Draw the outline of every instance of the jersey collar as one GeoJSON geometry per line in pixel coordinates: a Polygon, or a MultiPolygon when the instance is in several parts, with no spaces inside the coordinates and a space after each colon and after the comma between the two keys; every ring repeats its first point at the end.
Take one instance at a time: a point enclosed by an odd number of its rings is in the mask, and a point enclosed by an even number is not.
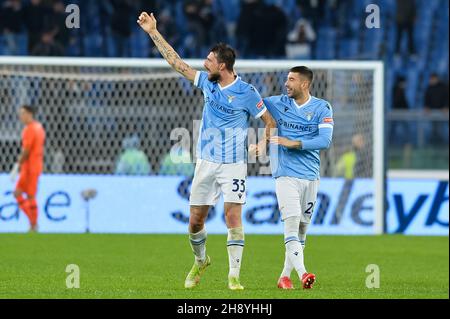
{"type": "Polygon", "coordinates": [[[300,109],[301,108],[307,105],[311,100],[312,97],[309,93],[309,97],[307,101],[301,105],[298,105],[294,99],[292,99],[296,107],[300,109]]]}
{"type": "Polygon", "coordinates": [[[240,78],[239,76],[236,76],[235,80],[231,83],[223,87],[221,87],[219,83],[217,83],[219,88],[221,91],[226,89],[234,85],[240,78]]]}

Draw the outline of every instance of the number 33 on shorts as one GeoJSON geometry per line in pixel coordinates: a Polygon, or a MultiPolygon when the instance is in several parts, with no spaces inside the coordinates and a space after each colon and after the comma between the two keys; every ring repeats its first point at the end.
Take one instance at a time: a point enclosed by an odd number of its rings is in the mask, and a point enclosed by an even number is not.
{"type": "Polygon", "coordinates": [[[245,183],[246,183],[245,179],[232,179],[232,192],[237,193],[239,194],[237,194],[239,198],[240,199],[245,198],[245,192],[246,188],[245,183]]]}
{"type": "Polygon", "coordinates": [[[245,192],[245,180],[241,179],[233,179],[233,187],[232,191],[235,192],[245,192]]]}

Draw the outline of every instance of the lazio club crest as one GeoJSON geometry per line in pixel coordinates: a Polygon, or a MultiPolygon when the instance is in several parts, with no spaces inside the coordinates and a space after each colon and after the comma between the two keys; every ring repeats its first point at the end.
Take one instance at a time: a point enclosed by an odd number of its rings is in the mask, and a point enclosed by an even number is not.
{"type": "Polygon", "coordinates": [[[309,122],[312,118],[314,114],[315,113],[309,112],[304,113],[306,114],[306,117],[309,122]]]}
{"type": "Polygon", "coordinates": [[[230,103],[230,105],[235,98],[235,96],[228,95],[228,103],[230,103]]]}

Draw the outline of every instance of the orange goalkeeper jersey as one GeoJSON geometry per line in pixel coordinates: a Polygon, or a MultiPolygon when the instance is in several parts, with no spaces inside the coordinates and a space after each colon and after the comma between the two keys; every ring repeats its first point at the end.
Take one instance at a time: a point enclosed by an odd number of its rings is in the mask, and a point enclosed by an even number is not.
{"type": "Polygon", "coordinates": [[[42,125],[38,121],[33,121],[24,128],[22,132],[22,148],[28,150],[29,150],[29,155],[26,161],[21,165],[21,170],[39,174],[42,172],[43,168],[44,149],[45,139],[45,131],[42,125]]]}

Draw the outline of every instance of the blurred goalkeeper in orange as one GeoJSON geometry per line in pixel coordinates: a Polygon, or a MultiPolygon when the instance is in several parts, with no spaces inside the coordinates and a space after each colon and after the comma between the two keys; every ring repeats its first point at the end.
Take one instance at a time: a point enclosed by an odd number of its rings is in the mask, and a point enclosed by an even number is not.
{"type": "Polygon", "coordinates": [[[11,179],[14,181],[20,170],[20,176],[15,188],[14,195],[20,208],[28,217],[31,231],[37,231],[38,208],[36,198],[39,177],[43,169],[44,146],[45,140],[45,132],[43,126],[39,122],[35,120],[36,109],[34,106],[24,105],[19,109],[19,116],[20,120],[25,126],[22,132],[22,142],[21,151],[18,160],[15,164],[11,173],[11,179]]]}

